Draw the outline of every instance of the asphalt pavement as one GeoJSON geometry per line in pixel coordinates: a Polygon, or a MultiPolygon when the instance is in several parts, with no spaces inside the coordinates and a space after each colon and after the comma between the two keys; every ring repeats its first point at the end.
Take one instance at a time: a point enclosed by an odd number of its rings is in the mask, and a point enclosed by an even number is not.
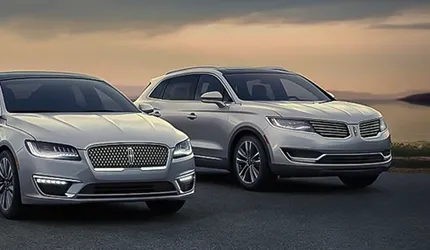
{"type": "Polygon", "coordinates": [[[376,249],[380,250],[411,249],[423,250],[430,249],[430,174],[414,174],[384,173],[372,187],[361,190],[352,190],[345,187],[336,178],[310,179],[292,179],[280,180],[270,191],[262,193],[248,192],[235,185],[224,173],[208,171],[199,171],[196,194],[179,213],[171,216],[155,216],[147,209],[144,203],[83,205],[60,207],[35,207],[31,209],[31,215],[25,221],[10,221],[0,218],[0,249],[180,249],[342,249],[376,249]]]}

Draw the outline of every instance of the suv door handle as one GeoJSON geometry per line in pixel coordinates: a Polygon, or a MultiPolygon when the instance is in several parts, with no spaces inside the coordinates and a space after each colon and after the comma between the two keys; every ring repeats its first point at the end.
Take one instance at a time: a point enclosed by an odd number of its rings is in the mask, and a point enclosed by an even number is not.
{"type": "Polygon", "coordinates": [[[155,110],[152,114],[152,115],[157,117],[161,117],[161,113],[157,110],[155,110]]]}
{"type": "Polygon", "coordinates": [[[191,113],[187,115],[187,117],[188,119],[193,120],[197,118],[197,117],[195,113],[191,113]]]}

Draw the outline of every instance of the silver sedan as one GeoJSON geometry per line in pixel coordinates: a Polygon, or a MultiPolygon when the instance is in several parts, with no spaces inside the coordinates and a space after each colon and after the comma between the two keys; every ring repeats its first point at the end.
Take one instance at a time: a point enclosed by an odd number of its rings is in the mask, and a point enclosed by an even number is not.
{"type": "Polygon", "coordinates": [[[166,121],[143,113],[124,95],[106,82],[94,77],[69,73],[39,72],[9,72],[0,74],[0,106],[1,110],[0,141],[0,211],[4,217],[11,219],[19,218],[26,204],[69,204],[89,202],[111,202],[144,201],[151,210],[162,213],[174,213],[182,208],[187,197],[194,193],[195,183],[194,155],[187,135],[175,128],[166,121]]]}

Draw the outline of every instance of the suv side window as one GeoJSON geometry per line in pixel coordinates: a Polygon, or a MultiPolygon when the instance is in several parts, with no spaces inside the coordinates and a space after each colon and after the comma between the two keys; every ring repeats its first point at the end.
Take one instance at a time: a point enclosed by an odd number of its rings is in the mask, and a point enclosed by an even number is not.
{"type": "Polygon", "coordinates": [[[162,98],[163,92],[169,80],[164,80],[166,81],[163,81],[153,90],[149,96],[151,98],[160,99],[162,98]]]}
{"type": "Polygon", "coordinates": [[[201,95],[207,92],[216,91],[220,92],[224,97],[225,88],[224,90],[224,88],[220,81],[215,77],[210,75],[202,75],[199,79],[199,81],[197,87],[195,96],[195,100],[201,100],[201,95]]]}
{"type": "Polygon", "coordinates": [[[182,76],[174,78],[171,78],[168,83],[164,92],[163,99],[172,100],[194,100],[194,98],[196,87],[199,77],[199,75],[188,75],[186,76],[182,76]]]}
{"type": "Polygon", "coordinates": [[[201,75],[201,76],[198,83],[195,96],[195,100],[201,100],[201,95],[202,95],[207,92],[216,91],[220,92],[222,94],[224,102],[225,101],[232,101],[226,90],[220,81],[215,77],[211,75],[201,75]]]}

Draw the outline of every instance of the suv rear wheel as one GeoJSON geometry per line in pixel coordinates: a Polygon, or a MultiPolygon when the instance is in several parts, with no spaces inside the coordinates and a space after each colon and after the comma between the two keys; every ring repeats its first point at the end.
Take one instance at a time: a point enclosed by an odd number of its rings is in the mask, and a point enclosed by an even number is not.
{"type": "Polygon", "coordinates": [[[239,140],[234,149],[233,157],[232,161],[234,174],[242,187],[249,190],[260,191],[266,188],[270,183],[276,179],[276,176],[270,171],[267,157],[263,145],[257,137],[253,136],[244,136],[239,140]]]}

